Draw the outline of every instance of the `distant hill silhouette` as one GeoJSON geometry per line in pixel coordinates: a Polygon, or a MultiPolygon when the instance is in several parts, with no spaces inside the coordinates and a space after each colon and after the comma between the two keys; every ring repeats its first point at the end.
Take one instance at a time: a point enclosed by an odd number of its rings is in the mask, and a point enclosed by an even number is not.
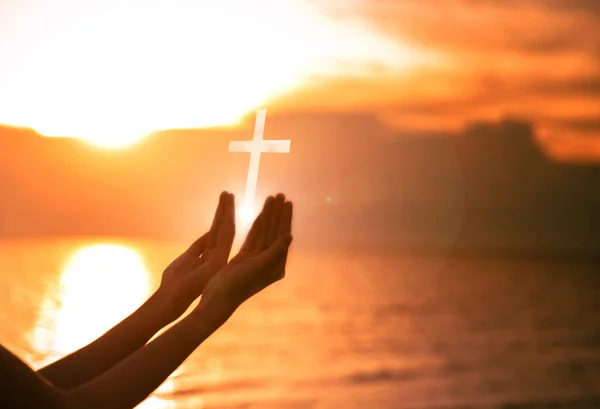
{"type": "MultiPolygon", "coordinates": [[[[511,118],[497,123],[475,123],[459,134],[437,135],[400,135],[369,115],[300,114],[267,118],[265,139],[292,139],[292,152],[287,155],[264,154],[261,164],[259,197],[280,190],[289,194],[297,205],[296,235],[303,244],[317,247],[342,245],[370,249],[410,247],[450,250],[495,249],[501,251],[551,251],[593,253],[600,249],[600,166],[556,163],[546,158],[537,144],[532,124],[511,118]]],[[[197,231],[199,220],[209,218],[220,190],[229,188],[242,198],[249,155],[228,152],[229,140],[249,140],[252,136],[252,121],[241,129],[181,130],[158,133],[124,151],[103,151],[77,140],[42,138],[29,130],[0,127],[0,236],[105,235],[163,237],[189,237],[197,231]]]]}

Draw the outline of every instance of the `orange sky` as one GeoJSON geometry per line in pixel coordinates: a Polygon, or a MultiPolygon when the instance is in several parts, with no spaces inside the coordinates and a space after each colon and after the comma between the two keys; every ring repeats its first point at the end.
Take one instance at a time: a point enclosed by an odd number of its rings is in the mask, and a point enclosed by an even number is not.
{"type": "Polygon", "coordinates": [[[273,111],[344,111],[373,113],[402,130],[454,131],[475,120],[494,120],[513,115],[533,121],[548,151],[557,156],[600,159],[600,36],[593,35],[600,23],[600,6],[596,0],[520,0],[352,1],[298,0],[245,2],[241,1],[204,2],[211,6],[191,7],[189,2],[102,2],[89,9],[91,2],[58,0],[50,7],[37,0],[19,1],[0,0],[0,56],[4,61],[0,75],[0,123],[30,126],[43,133],[103,138],[108,132],[123,138],[157,129],[204,126],[232,122],[263,104],[273,111]]]}

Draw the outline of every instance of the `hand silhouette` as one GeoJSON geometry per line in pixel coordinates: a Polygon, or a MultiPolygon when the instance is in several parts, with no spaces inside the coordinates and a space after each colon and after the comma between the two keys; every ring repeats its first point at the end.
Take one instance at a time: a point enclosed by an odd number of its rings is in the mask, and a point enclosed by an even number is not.
{"type": "Polygon", "coordinates": [[[165,269],[157,295],[163,305],[164,319],[168,322],[172,322],[181,316],[195,299],[202,294],[206,285],[210,280],[221,268],[227,264],[235,233],[234,208],[234,195],[224,191],[220,197],[219,204],[210,231],[197,240],[183,253],[178,257],[165,269]]]}
{"type": "Polygon", "coordinates": [[[256,219],[238,255],[231,260],[226,266],[213,277],[206,287],[197,310],[209,311],[209,315],[214,320],[216,325],[220,325],[225,322],[234,311],[245,301],[257,293],[285,276],[285,268],[289,246],[292,240],[291,231],[291,225],[293,209],[292,203],[285,200],[284,194],[280,194],[274,199],[271,195],[265,202],[262,212],[256,219]]]}

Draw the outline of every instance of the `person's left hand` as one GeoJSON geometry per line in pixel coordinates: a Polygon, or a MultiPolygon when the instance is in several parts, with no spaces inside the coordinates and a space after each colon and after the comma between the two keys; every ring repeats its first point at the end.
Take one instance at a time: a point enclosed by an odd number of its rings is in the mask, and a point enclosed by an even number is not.
{"type": "Polygon", "coordinates": [[[164,315],[163,318],[168,324],[181,316],[196,298],[200,296],[209,281],[221,268],[227,264],[235,233],[234,206],[234,195],[224,191],[220,197],[219,204],[210,231],[198,239],[183,253],[172,262],[164,271],[159,288],[155,295],[160,301],[164,315]]]}
{"type": "Polygon", "coordinates": [[[243,302],[272,284],[284,278],[289,247],[292,240],[291,231],[293,207],[291,202],[287,201],[283,194],[279,194],[275,199],[271,195],[265,202],[262,212],[256,219],[239,253],[211,279],[204,291],[199,304],[192,314],[210,320],[216,328],[223,324],[243,302]]]}

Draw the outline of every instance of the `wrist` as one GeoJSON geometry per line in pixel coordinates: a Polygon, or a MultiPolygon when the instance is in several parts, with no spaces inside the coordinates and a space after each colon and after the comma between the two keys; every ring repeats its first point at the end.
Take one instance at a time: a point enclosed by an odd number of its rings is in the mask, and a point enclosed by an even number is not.
{"type": "Polygon", "coordinates": [[[226,321],[221,319],[210,311],[198,307],[182,320],[181,323],[184,327],[187,334],[199,343],[206,339],[220,327],[226,321]]]}
{"type": "Polygon", "coordinates": [[[175,321],[179,317],[175,317],[175,314],[169,313],[172,309],[171,303],[167,297],[165,297],[163,293],[158,290],[151,295],[145,303],[144,306],[154,318],[153,317],[153,321],[157,323],[161,328],[170,324],[175,321]]]}
{"type": "Polygon", "coordinates": [[[221,308],[216,307],[207,303],[203,303],[201,300],[197,307],[190,313],[189,318],[199,327],[210,329],[213,332],[223,325],[233,313],[233,309],[221,308]]]}

